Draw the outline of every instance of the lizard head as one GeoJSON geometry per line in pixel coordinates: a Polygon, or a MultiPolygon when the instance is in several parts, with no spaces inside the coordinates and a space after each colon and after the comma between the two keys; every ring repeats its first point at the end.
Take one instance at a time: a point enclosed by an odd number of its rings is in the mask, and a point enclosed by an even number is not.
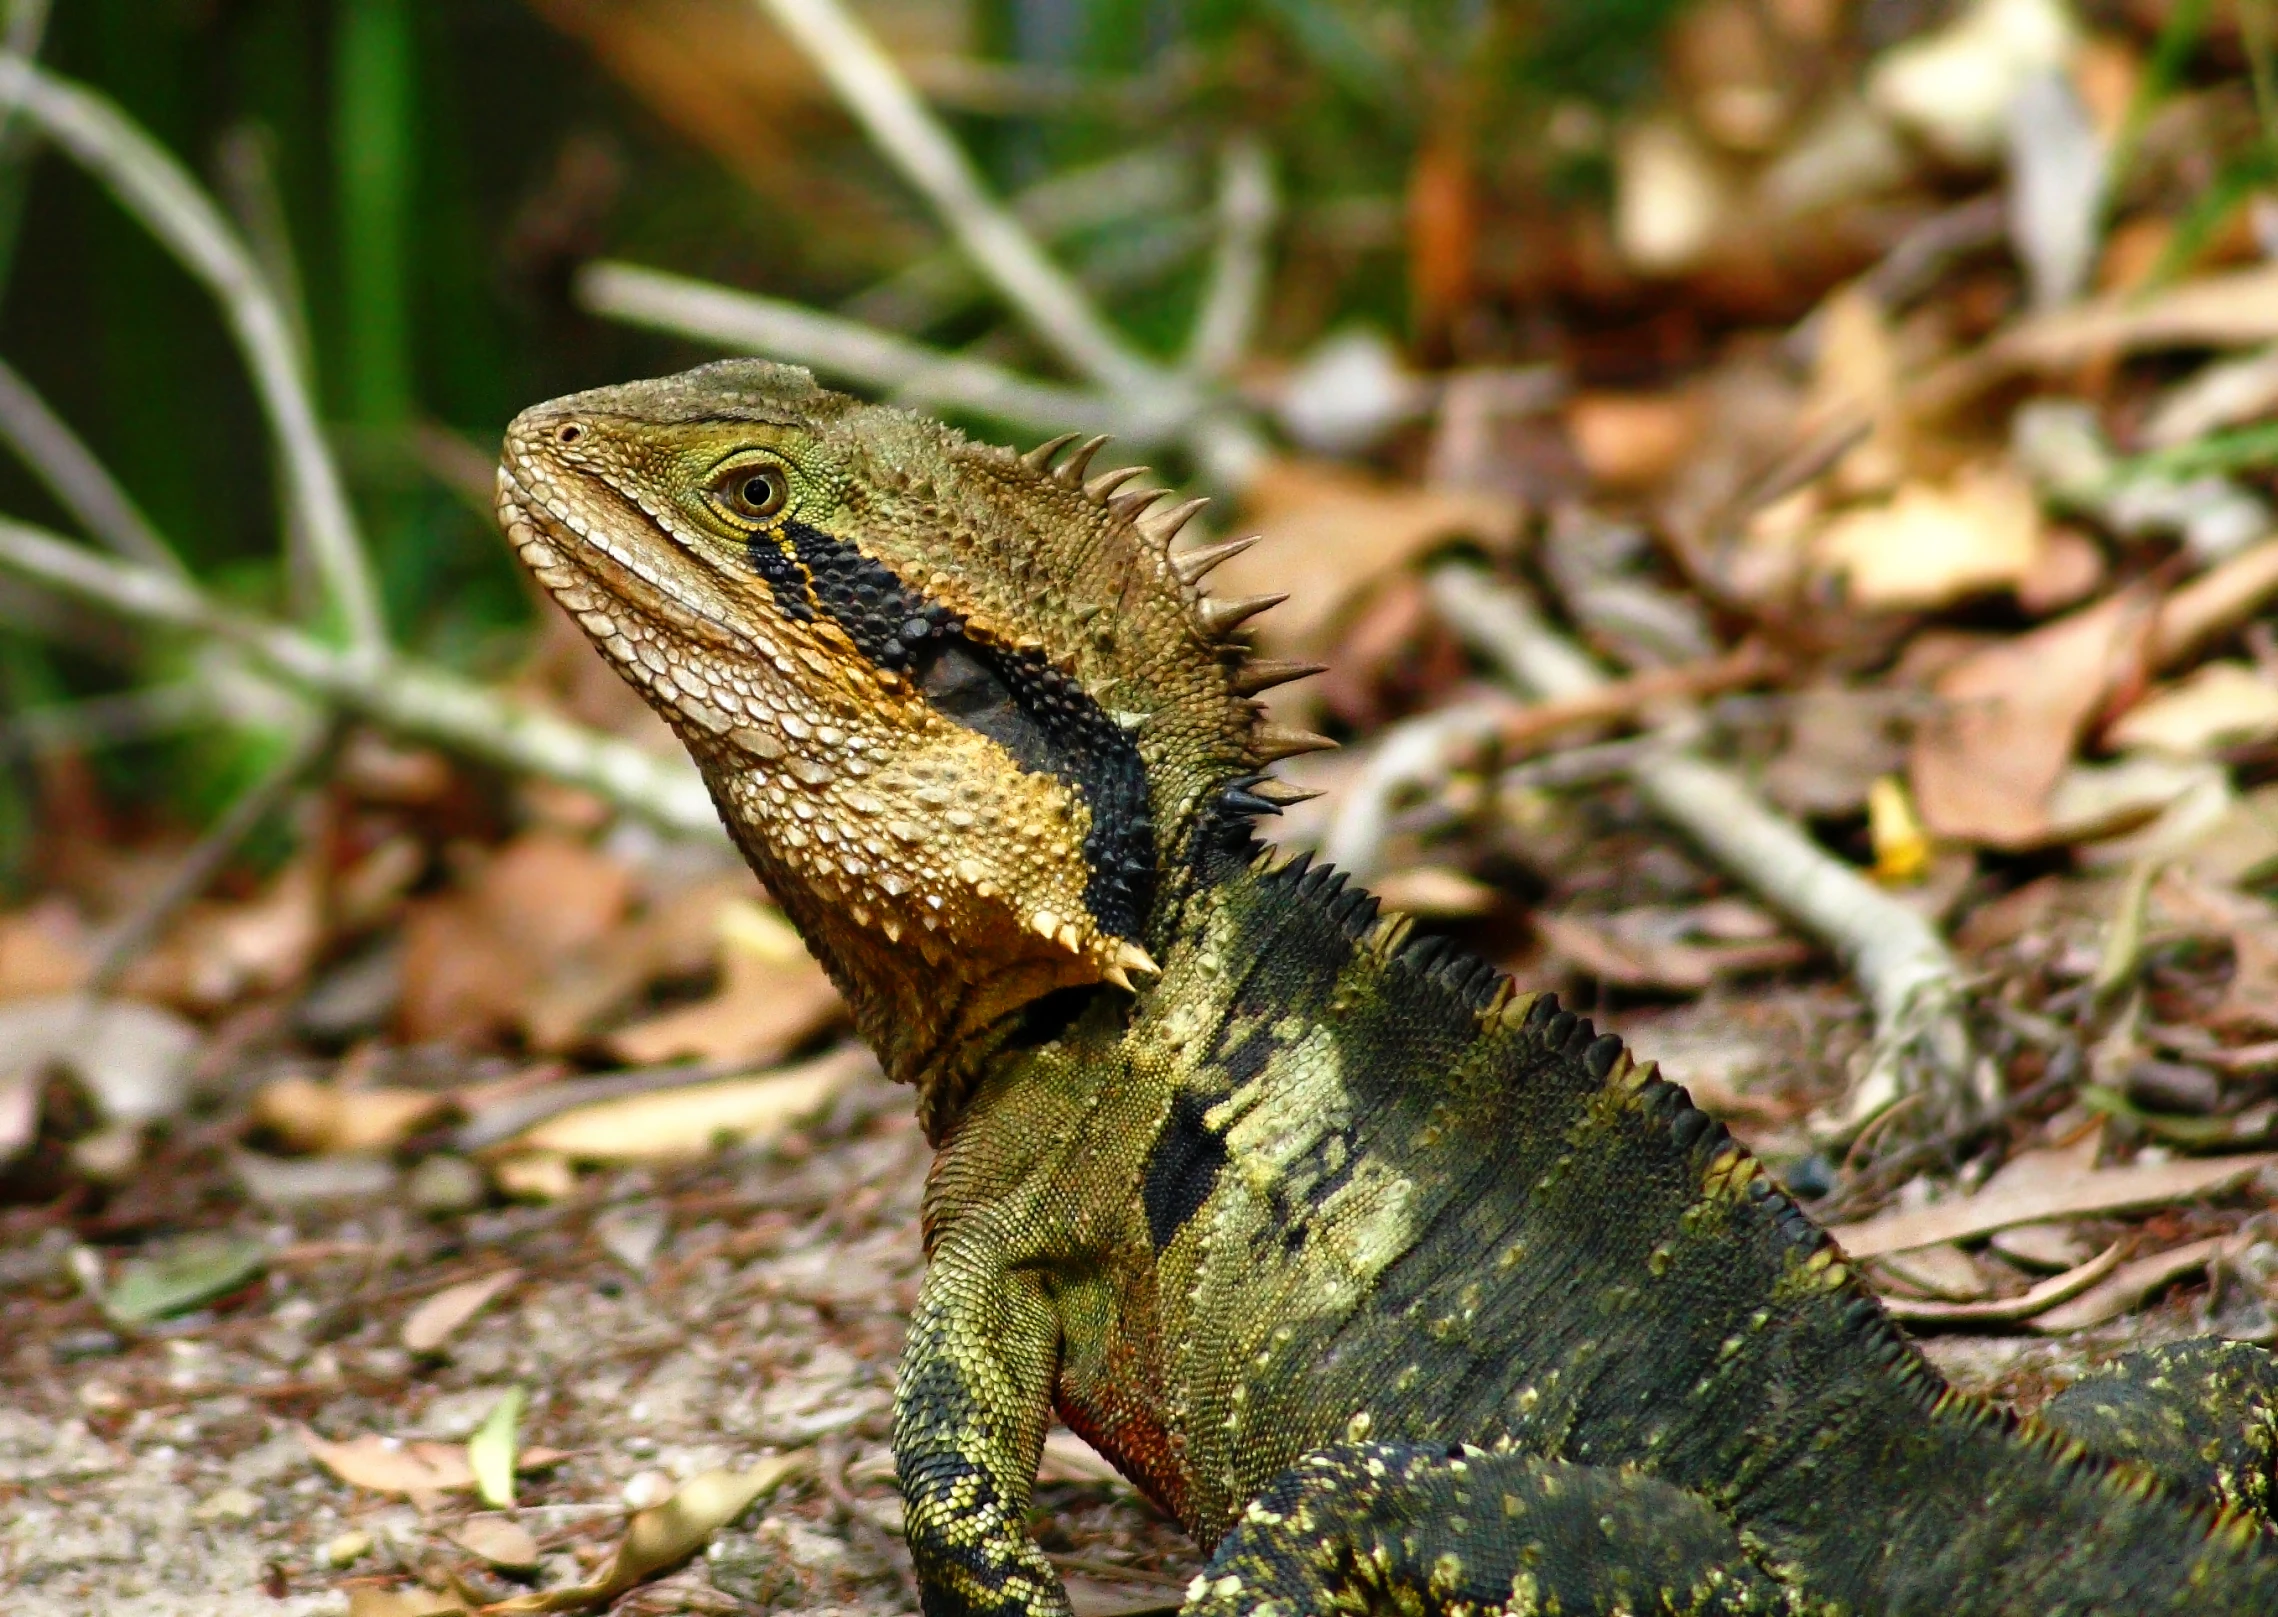
{"type": "Polygon", "coordinates": [[[1260,773],[1274,758],[1326,743],[1263,723],[1254,693],[1310,668],[1252,660],[1234,629],[1266,601],[1211,601],[1195,586],[1227,547],[1173,554],[1170,541],[1199,503],[1157,511],[1160,492],[1120,491],[1136,470],[1088,475],[1097,441],[1067,452],[1065,438],[1024,456],[971,442],[938,422],[821,390],[803,369],[732,360],[674,377],[578,394],[527,411],[509,427],[500,473],[499,515],[523,562],[689,745],[734,836],[837,979],[891,1070],[913,1078],[1046,993],[1151,972],[1150,924],[1165,877],[1218,816],[1263,812],[1290,798],[1260,773]]]}

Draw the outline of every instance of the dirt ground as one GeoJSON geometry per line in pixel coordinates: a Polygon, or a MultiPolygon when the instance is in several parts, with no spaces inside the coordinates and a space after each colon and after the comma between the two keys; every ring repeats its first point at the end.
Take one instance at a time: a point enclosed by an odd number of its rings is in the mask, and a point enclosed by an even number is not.
{"type": "MultiPolygon", "coordinates": [[[[394,1193],[276,1213],[233,1192],[226,1152],[188,1137],[151,1173],[173,1205],[200,1204],[271,1251],[266,1276],[201,1311],[132,1336],[108,1325],[75,1276],[86,1263],[60,1225],[20,1211],[0,1225],[0,1316],[8,1321],[0,1411],[0,1585],[10,1614],[308,1614],[349,1612],[354,1595],[399,1583],[405,1571],[455,1577],[465,1597],[499,1599],[524,1586],[455,1542],[490,1513],[464,1493],[393,1497],[346,1485],[313,1460],[305,1435],[462,1442],[511,1385],[529,1389],[521,1442],[561,1456],[521,1475],[514,1514],[541,1551],[523,1581],[550,1586],[591,1568],[613,1545],[626,1514],[699,1472],[807,1449],[819,1462],[757,1505],[686,1568],[629,1595],[616,1609],[651,1612],[913,1611],[887,1443],[895,1362],[923,1268],[915,1219],[928,1154],[902,1093],[874,1076],[842,1095],[826,1118],[770,1148],[667,1173],[615,1172],[548,1204],[425,1215],[394,1193]],[[400,1339],[418,1305],[463,1282],[505,1274],[505,1287],[437,1350],[415,1356],[400,1339]]],[[[1199,1561],[1177,1530],[1061,1431],[1049,1444],[1036,1521],[1085,1614],[1130,1612],[1174,1604],[1199,1561]]],[[[1633,1040],[1705,1089],[1749,1095],[1821,1070],[1843,999],[1826,991],[1629,1018],[1633,1040]]],[[[1929,1351],[1962,1384],[2033,1402],[2093,1359],[2130,1343],[2204,1329],[2204,1296],[2188,1289],[2152,1312],[2057,1342],[2026,1336],[1933,1335],[1929,1351]]],[[[107,1214],[111,1234],[132,1235],[136,1207],[127,1199],[107,1214]]]]}
{"type": "MultiPolygon", "coordinates": [[[[272,1246],[269,1275],[215,1306],[129,1340],[109,1327],[72,1279],[71,1240],[29,1218],[10,1222],[0,1256],[0,1300],[9,1336],[0,1413],[0,1583],[10,1613],[289,1614],[348,1611],[352,1591],[444,1555],[476,1595],[512,1593],[448,1538],[475,1511],[464,1494],[412,1503],[345,1486],[313,1461],[302,1433],[463,1441],[510,1384],[531,1389],[522,1441],[565,1453],[521,1484],[515,1513],[545,1551],[534,1577],[551,1583],[609,1548],[629,1503],[652,1503],[689,1475],[810,1446],[829,1475],[789,1483],[688,1569],[637,1594],[627,1610],[911,1610],[887,1445],[894,1368],[922,1266],[915,1218],[927,1155],[902,1093],[873,1079],[810,1133],[771,1150],[669,1175],[621,1173],[561,1201],[432,1220],[389,1200],[344,1203],[290,1217],[247,1211],[230,1224],[272,1246]],[[416,1358],[398,1340],[407,1313],[451,1284],[509,1269],[519,1277],[439,1352],[416,1358]],[[339,1567],[359,1533],[370,1547],[339,1567]]],[[[1122,1484],[1073,1480],[1090,1468],[1055,1455],[1038,1507],[1090,1610],[1108,1612],[1174,1599],[1196,1562],[1175,1531],[1122,1484]]]]}

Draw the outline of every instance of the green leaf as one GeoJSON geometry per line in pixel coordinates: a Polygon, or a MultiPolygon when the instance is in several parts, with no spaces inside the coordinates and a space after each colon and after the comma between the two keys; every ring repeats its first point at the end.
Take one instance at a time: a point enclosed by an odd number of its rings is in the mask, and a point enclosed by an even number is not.
{"type": "Polygon", "coordinates": [[[124,1325],[141,1325],[180,1314],[244,1286],[264,1272],[270,1251],[264,1242],[242,1236],[208,1233],[183,1237],[125,1265],[102,1299],[105,1311],[114,1322],[124,1325]]]}
{"type": "Polygon", "coordinates": [[[470,1439],[466,1450],[480,1499],[495,1508],[510,1508],[514,1502],[513,1488],[516,1466],[518,1425],[527,1400],[526,1390],[518,1385],[508,1390],[470,1439]]]}

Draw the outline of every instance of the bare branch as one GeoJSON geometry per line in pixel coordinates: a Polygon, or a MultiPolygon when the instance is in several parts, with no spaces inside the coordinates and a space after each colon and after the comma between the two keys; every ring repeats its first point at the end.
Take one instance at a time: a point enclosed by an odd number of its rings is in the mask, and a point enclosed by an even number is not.
{"type": "Polygon", "coordinates": [[[361,539],[299,367],[290,326],[266,279],[220,213],[177,162],[104,98],[15,57],[0,58],[0,106],[18,113],[93,175],[218,299],[248,366],[286,472],[288,488],[328,593],[358,654],[377,661],[386,644],[378,597],[361,539]]]}
{"type": "Polygon", "coordinates": [[[575,280],[579,304],[597,315],[810,366],[923,407],[977,412],[1042,433],[1077,428],[1109,432],[1142,445],[1173,439],[1184,424],[1181,416],[1142,412],[1139,402],[1037,382],[982,360],[953,355],[892,333],[794,304],[633,265],[606,261],[585,265],[575,280]]]}
{"type": "Polygon", "coordinates": [[[923,196],[974,264],[1045,343],[1084,378],[1113,392],[1184,392],[1176,382],[1126,345],[1005,206],[989,194],[960,146],[918,96],[902,71],[837,0],[756,0],[804,51],[885,156],[923,196]]]}
{"type": "Polygon", "coordinates": [[[1247,351],[1267,285],[1267,252],[1279,205],[1269,152],[1254,136],[1243,135],[1230,142],[1222,161],[1218,207],[1219,241],[1209,281],[1181,368],[1199,379],[1218,379],[1231,370],[1247,351]]]}
{"type": "MultiPolygon", "coordinates": [[[[1182,217],[1190,208],[1189,164],[1166,145],[1123,152],[1112,158],[1050,175],[1012,197],[1009,206],[1022,224],[1046,242],[1108,224],[1144,217],[1182,217]]],[[[926,254],[837,306],[840,317],[898,331],[918,330],[952,314],[987,290],[961,252],[947,246],[926,254]]]]}
{"type": "Polygon", "coordinates": [[[1359,773],[1341,795],[1321,846],[1321,858],[1362,881],[1376,873],[1397,804],[1407,792],[1444,780],[1456,758],[1474,753],[1491,741],[1517,708],[1508,698],[1488,697],[1447,706],[1407,719],[1387,730],[1371,747],[1359,773]]]}
{"type": "Polygon", "coordinates": [[[184,571],[180,560],[125,491],[68,425],[53,413],[38,393],[6,361],[0,361],[0,432],[19,457],[90,536],[129,560],[177,573],[184,571]]]}
{"type": "Polygon", "coordinates": [[[716,839],[723,834],[702,780],[683,756],[661,757],[502,697],[440,668],[403,658],[341,650],[282,625],[223,609],[188,580],[147,566],[110,560],[37,527],[0,517],[0,563],[37,582],[137,621],[212,635],[240,649],[252,665],[282,685],[406,736],[436,744],[504,769],[525,772],[580,787],[673,833],[716,839]]]}
{"type": "MultiPolygon", "coordinates": [[[[1977,1071],[1964,1015],[1961,967],[1931,924],[1819,847],[1799,826],[1767,807],[1733,774],[1675,747],[1640,755],[1629,778],[1656,813],[1682,830],[1725,867],[1842,957],[1870,999],[1877,1025],[1877,1051],[1871,1068],[1848,1098],[1843,1122],[1857,1124],[1916,1088],[1936,1091],[1949,1114],[1971,1115],[1995,1098],[1978,1092],[1989,1075],[1977,1071]]],[[[1469,564],[1452,564],[1436,570],[1427,582],[1435,608],[1454,631],[1532,696],[1554,698],[1580,696],[1607,682],[1592,660],[1548,625],[1519,591],[1469,564]]]]}

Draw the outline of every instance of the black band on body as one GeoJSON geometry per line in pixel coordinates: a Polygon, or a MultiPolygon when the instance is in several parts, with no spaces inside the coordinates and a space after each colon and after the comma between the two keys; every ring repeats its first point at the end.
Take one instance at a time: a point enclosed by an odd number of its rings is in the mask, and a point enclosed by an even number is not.
{"type": "Polygon", "coordinates": [[[1026,771],[1053,775],[1083,798],[1091,813],[1083,850],[1088,872],[1084,899],[1095,924],[1112,937],[1137,937],[1153,894],[1155,847],[1144,767],[1132,738],[1083,689],[1038,653],[1007,651],[971,640],[957,614],[911,589],[893,572],[852,545],[797,520],[785,520],[776,531],[755,536],[748,547],[754,567],[770,585],[783,614],[803,623],[827,616],[875,666],[912,676],[941,715],[996,742],[1026,771]]]}

